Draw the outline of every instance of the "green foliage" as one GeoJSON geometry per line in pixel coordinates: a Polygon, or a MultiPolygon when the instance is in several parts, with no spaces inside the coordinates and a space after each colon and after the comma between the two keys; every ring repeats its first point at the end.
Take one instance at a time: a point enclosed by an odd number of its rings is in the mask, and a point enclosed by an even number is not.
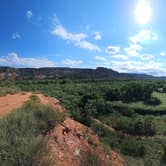
{"type": "Polygon", "coordinates": [[[12,165],[30,166],[34,165],[38,165],[38,163],[44,154],[46,141],[41,135],[42,134],[48,131],[54,127],[62,117],[50,109],[40,104],[33,101],[28,101],[24,106],[24,107],[2,119],[0,122],[0,162],[2,166],[12,165]]]}
{"type": "Polygon", "coordinates": [[[161,102],[158,98],[154,97],[152,97],[148,99],[144,102],[145,104],[154,106],[162,104],[161,103],[161,102]]]}
{"type": "Polygon", "coordinates": [[[112,89],[108,89],[105,94],[105,99],[109,101],[116,101],[121,99],[121,96],[120,89],[116,88],[112,89]]]}
{"type": "Polygon", "coordinates": [[[111,134],[111,132],[109,128],[105,126],[101,123],[95,122],[94,121],[91,125],[91,127],[95,133],[96,133],[101,137],[109,137],[111,134]]]}
{"type": "Polygon", "coordinates": [[[145,154],[145,150],[144,145],[140,142],[132,140],[127,140],[123,142],[121,146],[121,152],[126,155],[137,157],[143,157],[145,154]]]}
{"type": "Polygon", "coordinates": [[[149,97],[150,99],[153,92],[153,87],[150,86],[150,84],[139,83],[131,82],[133,83],[129,83],[125,85],[121,88],[121,99],[126,102],[139,101],[145,101],[149,99],[149,97]]]}
{"type": "Polygon", "coordinates": [[[11,87],[0,87],[0,96],[5,96],[7,94],[14,94],[20,91],[20,89],[13,86],[11,87]]]}

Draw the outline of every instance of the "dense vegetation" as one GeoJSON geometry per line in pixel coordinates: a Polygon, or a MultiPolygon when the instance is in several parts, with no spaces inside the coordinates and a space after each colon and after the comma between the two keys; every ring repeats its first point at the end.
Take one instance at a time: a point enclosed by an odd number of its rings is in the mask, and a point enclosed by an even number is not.
{"type": "Polygon", "coordinates": [[[35,96],[32,96],[30,101],[26,102],[24,106],[18,110],[2,119],[0,119],[0,166],[25,166],[40,165],[44,165],[49,164],[52,160],[42,160],[43,155],[45,155],[46,151],[45,146],[47,141],[42,135],[44,134],[57,125],[60,120],[61,120],[62,116],[54,111],[40,104],[35,96]]]}
{"type": "Polygon", "coordinates": [[[142,163],[153,166],[164,165],[166,158],[165,142],[166,142],[166,81],[142,80],[138,81],[120,81],[116,80],[112,81],[92,80],[72,80],[66,79],[64,80],[58,80],[20,81],[16,82],[4,81],[0,82],[0,87],[14,87],[21,90],[28,91],[40,91],[50,96],[58,98],[62,103],[70,115],[72,117],[78,121],[92,128],[99,136],[101,141],[108,147],[110,147],[121,153],[125,157],[128,162],[128,165],[139,165],[142,163]]]}

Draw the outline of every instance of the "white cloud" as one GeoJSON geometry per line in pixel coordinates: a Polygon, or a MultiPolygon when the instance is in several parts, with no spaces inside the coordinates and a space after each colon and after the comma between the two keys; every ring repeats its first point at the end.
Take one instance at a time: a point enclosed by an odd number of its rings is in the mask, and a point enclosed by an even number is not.
{"type": "Polygon", "coordinates": [[[106,58],[105,58],[101,56],[96,56],[95,59],[101,61],[106,61],[106,58]]]}
{"type": "Polygon", "coordinates": [[[129,47],[134,50],[139,51],[143,50],[142,49],[142,46],[138,44],[135,44],[131,43],[129,47]]]}
{"type": "Polygon", "coordinates": [[[76,33],[78,34],[74,33],[76,34],[68,32],[62,25],[57,25],[53,31],[52,30],[52,34],[56,35],[60,37],[65,40],[68,40],[78,42],[87,38],[87,35],[83,33],[76,33]]]}
{"type": "Polygon", "coordinates": [[[107,47],[106,52],[106,53],[111,54],[115,54],[119,53],[120,49],[120,47],[118,46],[111,46],[111,45],[107,47]]]}
{"type": "Polygon", "coordinates": [[[160,56],[166,56],[166,52],[160,52],[160,56]]]}
{"type": "Polygon", "coordinates": [[[130,41],[129,46],[130,47],[124,48],[124,51],[131,57],[138,57],[142,60],[149,60],[153,58],[153,55],[144,53],[142,53],[143,48],[141,44],[146,41],[157,40],[157,38],[158,38],[156,33],[152,32],[149,30],[141,30],[138,34],[129,38],[130,41]]]}
{"type": "Polygon", "coordinates": [[[14,32],[12,35],[12,39],[21,39],[21,36],[19,32],[14,32]]]}
{"type": "Polygon", "coordinates": [[[154,58],[153,55],[149,54],[141,54],[140,57],[142,60],[150,60],[154,58]]]}
{"type": "Polygon", "coordinates": [[[27,18],[30,19],[31,19],[31,18],[33,15],[32,11],[30,10],[29,9],[26,13],[27,18]]]}
{"type": "Polygon", "coordinates": [[[138,57],[140,55],[138,51],[134,49],[129,46],[128,48],[124,48],[125,52],[131,57],[138,57]]]}
{"type": "Polygon", "coordinates": [[[19,57],[16,53],[12,52],[14,53],[10,53],[6,56],[4,56],[0,57],[0,65],[3,66],[11,66],[26,67],[32,67],[36,68],[45,67],[51,67],[55,66],[54,62],[51,61],[45,58],[27,58],[19,57]]]}
{"type": "Polygon", "coordinates": [[[75,46],[79,46],[81,48],[87,49],[91,51],[96,51],[100,52],[101,51],[99,47],[98,46],[91,43],[85,40],[81,40],[83,41],[76,42],[75,45],[75,46]]]}
{"type": "Polygon", "coordinates": [[[118,54],[110,56],[113,58],[116,58],[122,60],[127,60],[129,58],[126,56],[121,54],[118,54]]]}
{"type": "Polygon", "coordinates": [[[66,41],[74,43],[75,46],[82,48],[87,49],[91,51],[96,51],[100,52],[101,50],[98,46],[94,44],[89,42],[86,40],[88,36],[86,34],[82,33],[74,33],[68,32],[68,30],[61,25],[57,25],[51,33],[54,35],[58,36],[64,40],[66,40],[66,41]]]}
{"type": "Polygon", "coordinates": [[[162,63],[153,61],[151,61],[144,63],[146,62],[134,61],[111,61],[109,65],[111,65],[114,70],[116,70],[120,72],[137,73],[142,73],[151,74],[157,76],[163,76],[165,75],[166,77],[166,68],[164,68],[162,63]]]}
{"type": "Polygon", "coordinates": [[[79,65],[83,63],[83,61],[79,60],[66,59],[62,61],[62,64],[71,66],[75,65],[79,65]]]}
{"type": "Polygon", "coordinates": [[[97,40],[101,40],[102,36],[101,36],[100,32],[94,32],[94,39],[97,40]]]}
{"type": "Polygon", "coordinates": [[[133,44],[142,43],[148,41],[158,40],[158,35],[156,33],[149,30],[143,29],[145,30],[142,30],[137,34],[129,38],[130,42],[135,43],[133,44]]]}

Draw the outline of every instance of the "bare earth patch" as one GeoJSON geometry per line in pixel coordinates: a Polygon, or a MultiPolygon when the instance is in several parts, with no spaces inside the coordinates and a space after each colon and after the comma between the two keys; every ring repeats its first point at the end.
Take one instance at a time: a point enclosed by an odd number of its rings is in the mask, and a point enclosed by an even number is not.
{"type": "Polygon", "coordinates": [[[102,162],[102,166],[124,166],[125,164],[124,160],[122,159],[120,155],[115,152],[111,150],[106,151],[100,143],[98,137],[92,130],[81,124],[69,118],[68,118],[62,123],[64,124],[59,124],[51,133],[48,137],[49,139],[48,143],[48,147],[49,155],[53,161],[55,166],[80,166],[81,164],[81,160],[82,154],[85,154],[90,150],[96,155],[99,157],[102,162]]]}
{"type": "Polygon", "coordinates": [[[4,96],[0,97],[0,117],[4,116],[14,110],[21,107],[23,104],[23,103],[27,101],[31,95],[31,93],[19,93],[15,94],[11,95],[11,94],[4,96]]]}
{"type": "MultiPolygon", "coordinates": [[[[28,100],[31,95],[34,95],[30,92],[24,92],[26,93],[22,93],[12,94],[14,95],[9,94],[5,96],[0,97],[0,117],[2,117],[6,115],[12,111],[13,111],[19,108],[28,100]]],[[[59,100],[55,99],[57,98],[48,97],[44,96],[45,95],[38,93],[40,94],[35,94],[40,100],[43,104],[50,107],[54,110],[58,111],[59,112],[63,112],[64,110],[62,106],[60,105],[59,100]]]]}

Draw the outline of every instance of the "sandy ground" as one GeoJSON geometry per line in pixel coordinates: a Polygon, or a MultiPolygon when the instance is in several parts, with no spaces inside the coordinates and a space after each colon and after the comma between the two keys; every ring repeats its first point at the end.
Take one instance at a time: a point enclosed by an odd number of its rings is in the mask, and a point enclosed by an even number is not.
{"type": "MultiPolygon", "coordinates": [[[[14,95],[9,94],[5,96],[0,97],[0,117],[2,117],[6,115],[12,111],[13,111],[19,108],[28,100],[29,100],[29,98],[32,94],[33,93],[27,92],[26,93],[22,93],[12,94],[14,95]]],[[[38,97],[43,104],[46,105],[59,112],[63,112],[64,110],[62,106],[60,105],[59,100],[55,99],[57,98],[47,97],[42,94],[34,94],[34,95],[38,96],[38,97]]]]}
{"type": "Polygon", "coordinates": [[[23,104],[23,103],[27,101],[31,95],[31,93],[17,93],[19,94],[8,95],[0,97],[0,117],[4,116],[12,111],[13,111],[18,108],[20,108],[23,104]]]}

